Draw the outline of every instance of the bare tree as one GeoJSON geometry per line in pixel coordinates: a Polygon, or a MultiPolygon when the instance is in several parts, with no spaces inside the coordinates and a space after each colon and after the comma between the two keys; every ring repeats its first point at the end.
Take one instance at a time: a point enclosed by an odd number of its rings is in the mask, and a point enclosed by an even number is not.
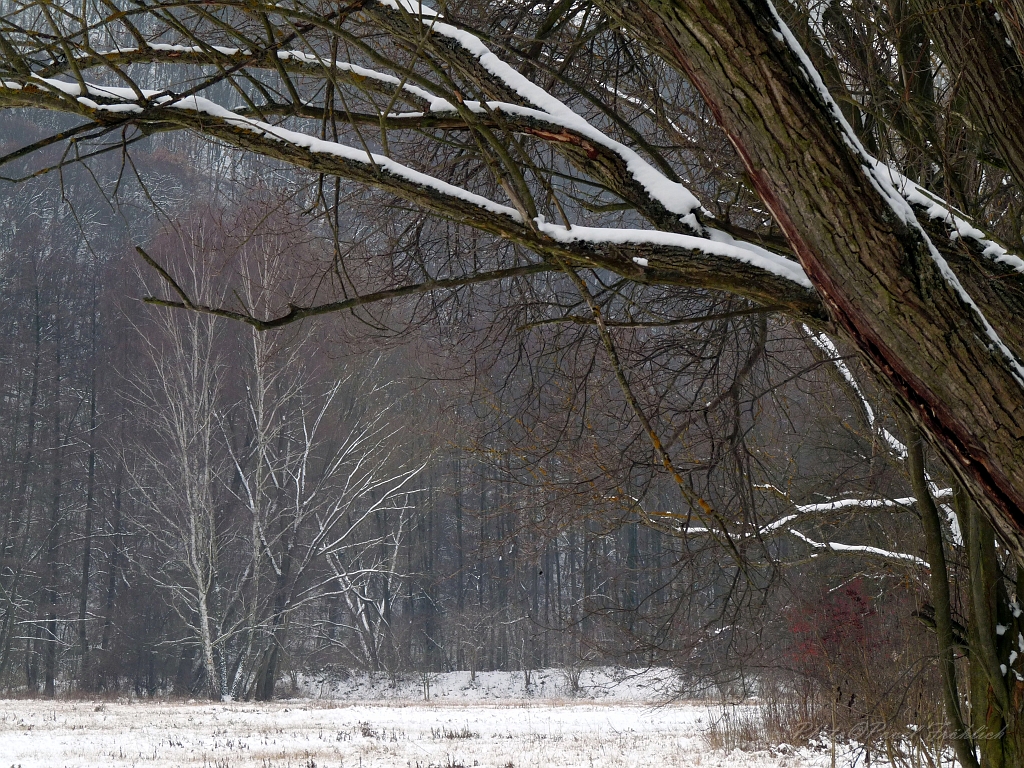
{"type": "MultiPolygon", "coordinates": [[[[208,692],[218,698],[228,695],[225,659],[218,666],[216,648],[221,641],[222,611],[230,593],[221,582],[223,556],[235,531],[225,524],[223,506],[225,475],[230,465],[217,437],[224,363],[216,342],[220,323],[215,317],[186,317],[165,317],[161,334],[144,337],[150,372],[135,382],[137,407],[145,416],[143,429],[153,437],[142,442],[141,453],[130,460],[135,489],[142,499],[144,513],[134,521],[155,542],[160,562],[152,576],[171,590],[177,610],[198,639],[208,692]]],[[[204,275],[197,273],[192,288],[207,295],[211,288],[204,275]]]]}
{"type": "MultiPolygon", "coordinates": [[[[376,667],[382,614],[370,616],[375,604],[372,581],[397,576],[393,553],[400,544],[412,481],[424,465],[408,466],[409,458],[395,456],[403,432],[392,416],[397,397],[379,377],[372,359],[332,382],[330,367],[317,360],[311,338],[249,331],[239,338],[229,333],[238,328],[212,316],[165,316],[144,337],[147,372],[134,385],[144,417],[141,421],[142,452],[133,465],[137,493],[145,500],[134,520],[156,546],[163,563],[156,577],[170,593],[178,611],[198,640],[211,696],[272,698],[286,646],[286,636],[293,614],[308,603],[340,595],[356,612],[368,664],[376,667]]],[[[255,309],[274,306],[290,244],[276,235],[256,232],[243,237],[235,257],[241,265],[243,300],[255,309]]],[[[232,243],[209,234],[202,216],[184,231],[188,249],[233,250],[232,243]]],[[[209,274],[195,274],[189,290],[211,296],[215,286],[209,274]]]]}
{"type": "MultiPolygon", "coordinates": [[[[264,639],[253,683],[257,698],[272,698],[291,615],[309,601],[341,597],[352,614],[364,661],[372,669],[380,665],[379,647],[388,637],[385,621],[389,607],[380,603],[376,581],[395,579],[401,571],[395,561],[409,505],[410,483],[424,466],[407,467],[408,460],[394,456],[403,432],[394,425],[386,386],[373,383],[373,366],[335,382],[318,394],[313,383],[298,380],[300,367],[286,357],[271,364],[262,355],[254,365],[247,405],[252,437],[244,453],[233,451],[233,462],[239,479],[237,497],[252,519],[253,572],[270,571],[272,587],[260,614],[252,616],[249,632],[258,629],[264,639]]],[[[253,334],[254,352],[268,352],[261,344],[267,338],[253,334]]],[[[295,345],[296,357],[308,351],[308,347],[295,345]]]]}

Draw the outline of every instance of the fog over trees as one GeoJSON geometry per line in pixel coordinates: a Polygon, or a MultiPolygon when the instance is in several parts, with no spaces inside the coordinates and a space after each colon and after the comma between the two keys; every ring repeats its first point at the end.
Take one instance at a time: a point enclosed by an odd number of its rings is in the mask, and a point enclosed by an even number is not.
{"type": "Polygon", "coordinates": [[[0,685],[18,692],[106,691],[270,699],[305,674],[424,675],[449,670],[564,668],[570,682],[586,664],[676,667],[682,692],[769,696],[795,718],[852,734],[897,763],[896,743],[931,722],[962,766],[1012,766],[1024,761],[1024,634],[1018,585],[1024,558],[1024,341],[1021,336],[1024,10],[1016,0],[967,5],[916,0],[772,3],[764,0],[419,4],[405,0],[174,3],[146,0],[66,3],[2,1],[0,21],[1,323],[0,685]]]}

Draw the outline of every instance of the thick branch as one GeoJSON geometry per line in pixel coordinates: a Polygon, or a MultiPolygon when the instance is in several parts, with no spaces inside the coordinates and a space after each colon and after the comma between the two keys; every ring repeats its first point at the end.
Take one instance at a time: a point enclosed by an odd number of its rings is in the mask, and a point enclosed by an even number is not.
{"type": "Polygon", "coordinates": [[[467,277],[437,279],[356,296],[340,301],[310,306],[301,306],[289,303],[287,313],[275,317],[263,319],[248,313],[196,303],[185,293],[169,274],[141,249],[137,248],[138,252],[160,275],[182,300],[171,301],[150,296],[143,299],[146,303],[157,306],[194,311],[245,323],[260,331],[274,330],[310,317],[340,312],[371,304],[412,295],[418,295],[434,291],[554,271],[557,267],[544,263],[478,273],[467,277]]]}
{"type": "Polygon", "coordinates": [[[899,181],[866,153],[788,29],[767,0],[635,0],[629,3],[601,2],[602,7],[640,39],[648,42],[697,87],[738,151],[754,187],[773,214],[825,302],[830,316],[908,406],[915,418],[941,448],[1020,556],[1024,556],[1024,389],[1019,371],[1024,338],[1020,325],[1008,321],[1024,312],[1024,305],[1005,296],[992,306],[975,281],[961,283],[938,247],[899,191],[899,181]],[[1017,311],[991,323],[1011,300],[1017,311]]]}
{"type": "Polygon", "coordinates": [[[203,99],[190,99],[171,106],[132,103],[122,91],[94,87],[86,98],[74,98],[78,86],[50,81],[38,85],[29,80],[21,87],[0,88],[0,106],[30,106],[59,111],[72,111],[102,125],[132,124],[145,131],[187,129],[242,149],[320,173],[341,177],[379,188],[446,218],[458,221],[531,249],[545,259],[563,258],[578,266],[607,269],[640,283],[687,286],[727,291],[767,306],[781,306],[792,316],[820,327],[823,318],[821,306],[797,264],[752,245],[733,241],[724,234],[714,240],[662,232],[575,227],[570,230],[541,222],[524,222],[519,212],[385,158],[235,115],[203,99]]]}

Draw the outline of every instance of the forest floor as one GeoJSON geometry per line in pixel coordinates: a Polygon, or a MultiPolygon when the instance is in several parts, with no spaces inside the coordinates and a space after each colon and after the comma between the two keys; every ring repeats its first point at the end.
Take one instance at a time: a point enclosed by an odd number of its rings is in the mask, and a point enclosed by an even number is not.
{"type": "Polygon", "coordinates": [[[576,768],[739,766],[746,768],[819,768],[830,764],[827,752],[780,748],[747,752],[710,750],[704,732],[721,711],[704,704],[534,700],[478,701],[362,702],[298,699],[263,703],[144,700],[105,701],[21,699],[0,701],[0,767],[41,768],[440,768],[529,768],[534,766],[576,768]]]}

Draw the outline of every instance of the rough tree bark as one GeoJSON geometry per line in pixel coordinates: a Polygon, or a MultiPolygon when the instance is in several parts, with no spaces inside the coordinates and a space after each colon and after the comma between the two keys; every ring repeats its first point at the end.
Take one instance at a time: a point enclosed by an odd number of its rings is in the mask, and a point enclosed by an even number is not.
{"type": "Polygon", "coordinates": [[[819,87],[772,6],[762,0],[678,0],[601,4],[608,13],[680,71],[699,90],[738,153],[756,191],[772,213],[821,296],[836,327],[881,374],[957,472],[1020,560],[1024,562],[1024,382],[1017,362],[995,347],[992,336],[997,334],[1013,356],[1024,347],[1017,318],[1024,308],[1021,277],[948,237],[928,216],[914,217],[866,165],[866,157],[819,87]],[[948,278],[943,260],[957,272],[962,291],[948,278]]]}

